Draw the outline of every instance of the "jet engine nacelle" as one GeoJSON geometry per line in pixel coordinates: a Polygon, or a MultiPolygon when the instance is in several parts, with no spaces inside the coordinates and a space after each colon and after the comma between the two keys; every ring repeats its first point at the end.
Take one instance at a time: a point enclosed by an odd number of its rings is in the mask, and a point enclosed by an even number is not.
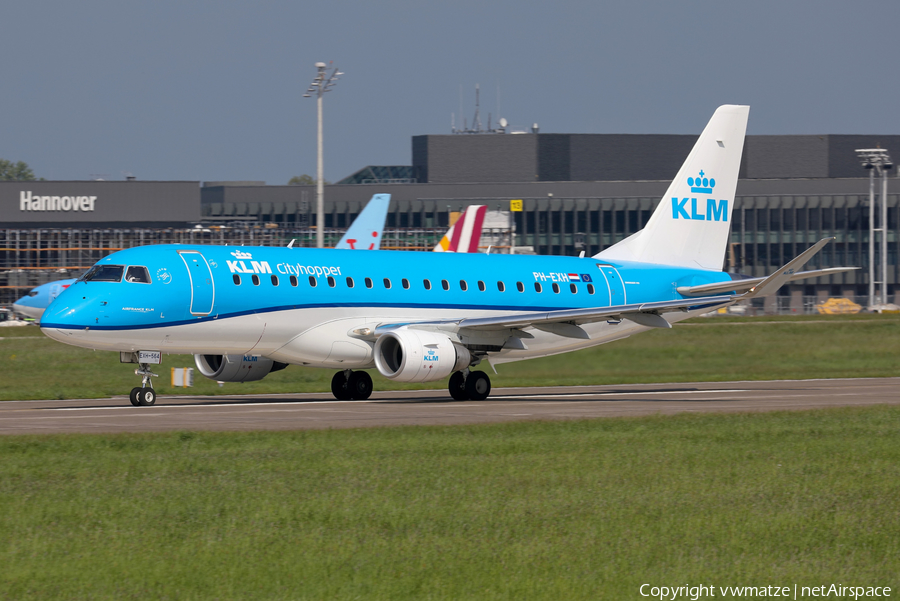
{"type": "Polygon", "coordinates": [[[454,372],[467,368],[471,361],[471,355],[465,347],[455,343],[447,336],[441,333],[403,328],[379,336],[374,349],[374,358],[378,371],[387,378],[401,382],[423,382],[440,380],[454,372]]]}
{"type": "Polygon", "coordinates": [[[242,355],[199,355],[195,356],[195,363],[201,374],[213,380],[228,382],[243,382],[259,380],[270,373],[286,368],[287,364],[278,362],[262,357],[242,355]]]}

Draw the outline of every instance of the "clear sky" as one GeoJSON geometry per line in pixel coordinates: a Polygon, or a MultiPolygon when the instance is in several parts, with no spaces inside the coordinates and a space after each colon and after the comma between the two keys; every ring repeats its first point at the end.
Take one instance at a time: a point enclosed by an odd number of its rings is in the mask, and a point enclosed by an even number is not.
{"type": "Polygon", "coordinates": [[[413,135],[450,133],[452,113],[459,120],[461,86],[464,115],[470,122],[474,113],[474,85],[480,83],[482,123],[504,116],[515,129],[537,123],[542,133],[699,133],[718,104],[750,104],[749,134],[899,134],[900,73],[897,1],[728,1],[560,0],[545,2],[335,0],[319,2],[268,0],[241,1],[7,0],[2,9],[0,158],[26,161],[38,175],[50,179],[124,179],[126,174],[153,180],[262,180],[275,185],[316,169],[316,102],[301,96],[315,74],[314,62],[332,62],[346,73],[325,98],[325,177],[333,182],[367,165],[410,165],[413,135]]]}

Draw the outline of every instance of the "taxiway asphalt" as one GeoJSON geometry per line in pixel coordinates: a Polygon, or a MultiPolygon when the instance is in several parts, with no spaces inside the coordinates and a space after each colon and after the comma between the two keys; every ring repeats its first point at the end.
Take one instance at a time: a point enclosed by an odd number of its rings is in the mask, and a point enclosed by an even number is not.
{"type": "Polygon", "coordinates": [[[751,412],[900,403],[900,378],[693,383],[562,387],[495,388],[487,401],[453,401],[445,390],[375,392],[368,401],[336,401],[327,393],[231,396],[161,396],[154,407],[132,407],[126,397],[84,400],[0,401],[0,434],[99,433],[192,430],[236,431],[245,430],[282,430],[371,427],[401,425],[448,425],[533,420],[577,419],[691,412],[751,412]]]}

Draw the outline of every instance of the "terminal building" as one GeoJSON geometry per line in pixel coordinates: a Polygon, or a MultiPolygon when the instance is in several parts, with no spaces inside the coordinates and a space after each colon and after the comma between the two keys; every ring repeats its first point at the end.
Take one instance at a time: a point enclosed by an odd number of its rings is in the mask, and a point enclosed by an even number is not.
{"type": "MultiPolygon", "coordinates": [[[[592,255],[642,228],[698,137],[694,135],[532,134],[427,135],[413,137],[410,166],[368,166],[325,189],[325,244],[334,244],[375,192],[393,195],[381,248],[431,250],[457,214],[470,204],[482,204],[504,216],[482,239],[495,252],[526,251],[538,254],[592,255]],[[523,212],[508,212],[513,199],[522,199],[523,212]]],[[[77,276],[109,252],[137,245],[163,243],[274,245],[315,245],[315,186],[278,186],[255,182],[71,181],[0,182],[0,305],[7,305],[34,286],[51,280],[77,276]]],[[[868,305],[869,227],[869,174],[854,153],[859,148],[900,148],[900,136],[854,135],[747,136],[732,218],[731,242],[723,269],[752,276],[767,275],[822,237],[836,237],[806,268],[853,266],[860,270],[786,285],[778,297],[767,300],[765,310],[803,312],[830,296],[843,296],[868,305]]],[[[883,229],[888,239],[887,300],[898,302],[898,184],[893,173],[888,180],[888,219],[883,229]]],[[[880,205],[881,182],[877,180],[876,191],[880,205]]]]}

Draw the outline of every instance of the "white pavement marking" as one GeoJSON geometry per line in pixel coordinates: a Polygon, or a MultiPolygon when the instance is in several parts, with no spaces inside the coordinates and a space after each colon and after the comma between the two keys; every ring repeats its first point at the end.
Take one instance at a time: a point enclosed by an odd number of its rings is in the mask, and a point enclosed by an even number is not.
{"type": "Polygon", "coordinates": [[[518,399],[539,398],[556,397],[565,398],[586,397],[607,396],[662,395],[685,394],[713,394],[747,392],[753,391],[742,389],[736,389],[732,390],[724,389],[722,390],[696,390],[674,391],[632,391],[626,392],[608,391],[604,391],[593,393],[553,393],[530,395],[514,395],[498,397],[504,399],[518,399]]]}

